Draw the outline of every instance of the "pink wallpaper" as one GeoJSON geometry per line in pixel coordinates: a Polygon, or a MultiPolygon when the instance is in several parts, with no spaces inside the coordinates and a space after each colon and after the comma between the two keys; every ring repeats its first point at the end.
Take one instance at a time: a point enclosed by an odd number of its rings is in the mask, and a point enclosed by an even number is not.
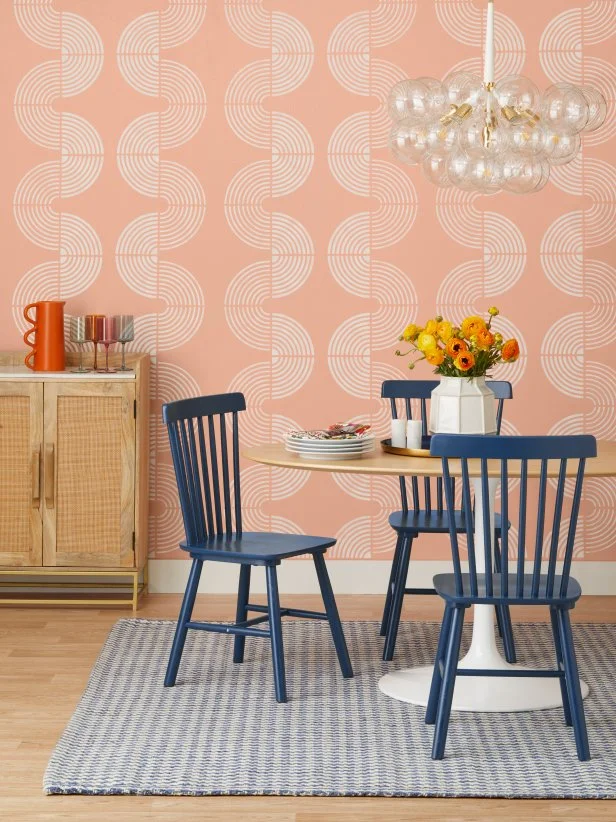
{"type": "MultiPolygon", "coordinates": [[[[379,430],[386,426],[386,411],[378,396],[381,381],[404,373],[392,353],[404,323],[440,312],[459,317],[497,304],[508,320],[503,330],[519,337],[525,356],[501,374],[515,382],[515,398],[507,412],[508,432],[589,432],[606,439],[616,437],[616,372],[612,361],[616,331],[614,120],[616,4],[613,0],[497,0],[496,75],[524,72],[542,88],[559,79],[601,87],[611,104],[606,125],[586,138],[580,159],[555,173],[547,188],[537,195],[480,197],[431,187],[416,170],[395,164],[386,146],[389,123],[385,103],[391,85],[406,76],[444,76],[454,68],[480,69],[484,3],[479,0],[15,0],[0,4],[3,159],[0,176],[4,263],[0,283],[0,347],[20,348],[21,307],[33,299],[64,298],[68,313],[133,312],[139,316],[135,350],[149,351],[154,359],[151,550],[156,557],[174,557],[181,527],[165,434],[159,421],[160,403],[193,394],[242,389],[250,402],[242,433],[245,445],[279,438],[287,428],[368,416],[379,430]]],[[[337,534],[337,558],[386,558],[393,547],[386,514],[398,505],[395,481],[320,475],[247,465],[243,475],[248,527],[337,534]]],[[[579,558],[616,561],[616,483],[598,479],[588,483],[579,558]]],[[[419,541],[417,556],[445,556],[446,545],[419,541]]]]}

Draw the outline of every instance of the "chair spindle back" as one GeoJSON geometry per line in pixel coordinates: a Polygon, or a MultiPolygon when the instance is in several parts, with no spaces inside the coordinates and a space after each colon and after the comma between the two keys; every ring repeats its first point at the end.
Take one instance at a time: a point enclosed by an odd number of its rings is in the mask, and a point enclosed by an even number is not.
{"type": "MultiPolygon", "coordinates": [[[[381,397],[390,400],[392,419],[399,419],[397,401],[403,400],[406,420],[413,420],[411,400],[418,400],[420,417],[422,424],[422,436],[428,436],[428,406],[426,401],[430,399],[432,391],[439,385],[439,380],[388,380],[383,382],[381,397]]],[[[496,415],[497,425],[497,433],[500,434],[505,400],[512,398],[512,385],[506,381],[487,381],[486,384],[493,392],[497,401],[496,415]]],[[[414,514],[421,510],[420,489],[420,479],[415,476],[410,479],[411,489],[411,506],[414,514]]],[[[423,486],[424,509],[430,514],[433,504],[432,485],[429,477],[423,477],[423,486]]],[[[435,505],[438,513],[442,514],[444,506],[443,480],[440,476],[436,481],[435,505]]],[[[407,490],[407,480],[403,477],[399,477],[403,513],[409,512],[409,502],[407,490]]],[[[455,492],[455,478],[451,482],[455,492]]]]}
{"type": "Polygon", "coordinates": [[[167,427],[187,542],[190,547],[221,535],[242,534],[238,413],[246,409],[245,398],[241,393],[229,393],[181,400],[163,405],[163,421],[167,427]],[[231,424],[231,444],[228,439],[228,420],[231,424]]]}
{"type": "MultiPolygon", "coordinates": [[[[442,457],[446,501],[448,510],[455,510],[455,500],[450,481],[451,471],[450,460],[459,458],[462,484],[462,508],[465,515],[470,594],[477,597],[481,581],[485,583],[485,595],[491,598],[496,590],[500,596],[556,598],[564,596],[568,586],[586,459],[596,456],[596,439],[588,435],[564,436],[501,436],[435,435],[431,441],[431,455],[442,457]],[[489,492],[489,479],[500,479],[501,511],[502,522],[511,519],[517,530],[516,545],[507,527],[501,530],[501,568],[497,572],[493,562],[494,534],[490,529],[489,492]],[[529,464],[538,481],[538,493],[529,497],[537,500],[537,507],[530,590],[525,585],[525,564],[527,545],[529,484],[529,464]],[[484,541],[482,563],[486,575],[477,572],[477,550],[473,530],[473,503],[471,495],[471,478],[480,481],[483,501],[483,525],[484,541]],[[513,462],[520,462],[518,515],[517,520],[510,516],[509,464],[513,462]],[[558,591],[554,590],[559,554],[561,526],[567,512],[569,521],[562,559],[561,582],[558,591]],[[548,468],[550,460],[557,460],[559,465],[554,500],[548,505],[548,468]],[[568,460],[577,460],[577,467],[570,476],[574,483],[570,507],[564,505],[568,460]],[[546,521],[551,529],[547,559],[547,572],[541,580],[546,521]],[[509,591],[509,572],[515,575],[515,591],[509,591]],[[472,466],[468,463],[470,459],[478,461],[472,466]],[[510,570],[510,555],[514,566],[510,570]]],[[[450,535],[457,594],[464,595],[458,536],[450,518],[450,535]]]]}

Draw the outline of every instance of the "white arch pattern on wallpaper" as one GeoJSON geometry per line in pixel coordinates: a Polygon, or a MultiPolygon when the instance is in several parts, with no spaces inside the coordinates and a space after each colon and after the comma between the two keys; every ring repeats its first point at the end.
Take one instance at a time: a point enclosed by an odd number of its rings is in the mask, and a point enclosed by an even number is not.
{"type": "MultiPolygon", "coordinates": [[[[616,66],[587,53],[588,48],[616,34],[616,5],[598,0],[583,8],[574,8],[557,15],[548,25],[541,36],[540,55],[542,67],[552,81],[563,79],[579,84],[592,84],[603,90],[610,105],[605,125],[584,139],[583,151],[574,162],[563,169],[555,168],[551,180],[563,193],[587,197],[590,206],[561,214],[547,230],[541,242],[540,257],[545,276],[557,289],[572,297],[584,298],[592,304],[587,311],[580,310],[560,318],[545,334],[542,345],[542,367],[547,378],[557,390],[580,401],[590,400],[592,408],[565,417],[552,427],[552,434],[570,434],[587,432],[604,439],[616,439],[616,369],[606,363],[594,361],[592,352],[616,341],[616,270],[604,259],[592,259],[588,252],[613,240],[616,235],[616,169],[607,162],[588,155],[588,150],[614,137],[616,126],[613,115],[616,101],[616,66]]],[[[605,536],[616,532],[616,481],[591,479],[586,482],[584,506],[579,525],[578,556],[596,555],[607,549],[605,536]]]]}
{"type": "MultiPolygon", "coordinates": [[[[121,233],[116,246],[116,263],[120,278],[137,294],[165,302],[164,310],[137,317],[133,350],[148,351],[153,359],[152,397],[158,402],[165,402],[200,393],[198,383],[186,370],[160,362],[158,354],[181,346],[196,334],[203,320],[205,301],[201,286],[194,274],[177,263],[164,259],[164,252],[188,243],[200,230],[205,214],[205,194],[198,178],[188,167],[161,157],[163,151],[180,147],[193,138],[202,126],[206,111],[205,91],[199,78],[187,65],[164,58],[164,51],[178,46],[194,37],[203,24],[206,12],[206,0],[170,0],[166,10],[143,14],[131,21],[122,33],[117,46],[117,64],[126,82],[141,94],[166,101],[166,109],[141,115],[129,123],[118,141],[117,164],[124,181],[144,197],[165,199],[165,210],[144,213],[131,220],[121,233]]],[[[151,544],[158,555],[175,550],[183,532],[172,468],[158,459],[160,453],[167,453],[166,434],[158,415],[153,415],[151,425],[151,498],[157,505],[151,516],[151,544]]]]}
{"type": "MultiPolygon", "coordinates": [[[[395,163],[371,157],[372,149],[386,147],[390,126],[387,104],[390,87],[406,76],[402,69],[376,56],[379,49],[399,39],[412,25],[416,9],[415,2],[394,3],[383,0],[375,9],[355,12],[336,25],[328,42],[328,61],[331,72],[341,85],[352,94],[378,97],[379,105],[375,111],[359,111],[344,119],[335,129],[328,146],[329,170],[340,185],[358,197],[375,197],[379,205],[377,211],[360,211],[346,218],[334,231],[329,241],[328,260],[332,275],[342,288],[355,296],[379,301],[376,312],[358,314],[345,319],[330,338],[328,356],[329,369],[336,383],[351,396],[366,400],[379,396],[383,379],[401,377],[395,364],[375,361],[372,352],[391,351],[400,329],[413,317],[417,306],[417,297],[411,276],[390,262],[376,259],[372,252],[397,244],[411,229],[417,212],[417,196],[409,175],[395,163]]],[[[399,489],[390,479],[334,474],[334,480],[344,492],[355,498],[379,507],[377,516],[364,515],[347,522],[337,533],[337,545],[330,553],[346,558],[365,558],[391,551],[392,541],[386,514],[399,504],[399,489]]],[[[372,415],[371,422],[377,429],[387,424],[388,410],[383,403],[381,411],[372,415]]]]}
{"type": "Polygon", "coordinates": [[[20,230],[32,243],[55,255],[55,259],[37,264],[18,280],[12,299],[15,325],[23,332],[26,325],[22,312],[25,305],[36,300],[71,298],[86,290],[99,275],[102,264],[102,246],[96,230],[80,216],[56,208],[56,199],[75,197],[93,185],[100,173],[103,162],[103,146],[100,136],[90,122],[75,113],[54,110],[55,100],[81,94],[95,82],[103,67],[103,43],[93,25],[79,15],[54,9],[51,0],[32,0],[27,4],[15,0],[13,7],[16,20],[25,35],[40,46],[58,52],[57,58],[37,64],[21,80],[15,94],[14,113],[21,130],[35,145],[58,153],[58,158],[37,165],[24,175],[15,192],[13,206],[15,219],[20,230]]]}
{"type": "MultiPolygon", "coordinates": [[[[224,0],[227,25],[245,43],[267,51],[267,57],[248,63],[233,76],[225,96],[226,119],[236,137],[268,155],[240,169],[229,183],[225,199],[225,214],[229,227],[242,242],[268,256],[243,268],[231,281],[225,297],[225,313],[228,325],[239,339],[267,355],[266,359],[243,368],[232,380],[228,390],[244,392],[249,410],[243,415],[242,440],[249,443],[277,440],[298,423],[282,414],[268,412],[264,406],[268,401],[282,399],[300,390],[310,377],[314,366],[314,347],[309,333],[294,318],[264,309],[263,301],[285,297],[299,290],[311,276],[314,260],[313,240],[304,226],[288,214],[264,208],[264,200],[283,197],[302,187],[312,170],[314,155],[313,141],[303,122],[283,112],[265,109],[265,99],[290,94],[305,81],[313,67],[314,48],[310,34],[302,23],[286,13],[265,10],[262,0],[224,0]]],[[[242,470],[242,487],[246,527],[257,529],[282,530],[299,533],[303,530],[287,517],[267,515],[263,510],[264,501],[277,502],[299,493],[309,479],[305,472],[254,466],[242,470]]]]}

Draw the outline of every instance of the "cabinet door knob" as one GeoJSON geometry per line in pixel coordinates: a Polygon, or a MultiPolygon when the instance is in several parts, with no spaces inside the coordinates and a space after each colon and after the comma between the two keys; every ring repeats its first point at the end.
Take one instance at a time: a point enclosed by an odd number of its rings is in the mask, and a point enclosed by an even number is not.
{"type": "Polygon", "coordinates": [[[45,447],[45,474],[44,478],[45,488],[45,499],[47,508],[53,508],[54,506],[55,491],[54,484],[55,477],[54,476],[54,444],[47,444],[45,447]]]}
{"type": "Polygon", "coordinates": [[[32,463],[31,467],[32,471],[32,508],[40,508],[40,461],[41,451],[40,447],[32,451],[32,463]]]}

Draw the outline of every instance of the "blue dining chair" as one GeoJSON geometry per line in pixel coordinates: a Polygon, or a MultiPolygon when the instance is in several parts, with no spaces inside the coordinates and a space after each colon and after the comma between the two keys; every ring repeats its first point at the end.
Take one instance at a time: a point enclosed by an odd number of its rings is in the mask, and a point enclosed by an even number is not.
{"type": "Polygon", "coordinates": [[[435,591],[446,601],[425,721],[435,725],[432,759],[443,759],[456,676],[538,676],[559,677],[566,725],[573,727],[578,757],[582,762],[590,758],[585,717],[569,613],[581,595],[580,585],[570,574],[586,459],[597,455],[596,440],[591,436],[495,436],[435,435],[431,442],[431,455],[442,457],[447,509],[454,510],[454,497],[450,480],[450,459],[461,460],[463,510],[465,514],[469,572],[462,573],[457,530],[451,523],[449,529],[453,560],[453,573],[435,575],[434,580],[435,591]],[[473,604],[502,605],[545,605],[549,607],[557,670],[498,670],[458,669],[458,661],[465,610],[473,604]],[[495,471],[501,482],[501,507],[503,519],[509,516],[509,462],[521,463],[516,541],[506,528],[502,533],[502,551],[500,571],[493,567],[492,560],[489,505],[484,506],[483,516],[484,546],[474,547],[469,459],[479,460],[483,499],[488,500],[488,471],[495,471]],[[538,504],[531,574],[525,572],[528,497],[538,504]],[[548,504],[548,460],[559,460],[557,485],[553,503],[548,504]],[[570,508],[564,505],[568,460],[577,461],[570,508]],[[529,461],[540,461],[537,494],[529,492],[529,461]],[[552,517],[546,572],[542,573],[546,518],[548,522],[552,517]],[[483,550],[485,573],[477,573],[476,550],[483,550]],[[563,551],[560,537],[561,525],[567,523],[567,535],[563,551]],[[562,558],[561,571],[556,573],[559,554],[562,558]],[[510,573],[509,554],[512,558],[514,573],[510,573]],[[489,465],[488,460],[499,461],[489,465]]]}
{"type": "MultiPolygon", "coordinates": [[[[392,661],[394,653],[404,596],[410,594],[433,595],[437,592],[432,588],[406,587],[407,577],[413,541],[422,533],[449,533],[449,517],[443,506],[443,478],[437,478],[435,490],[429,477],[410,479],[412,502],[410,507],[407,491],[407,479],[399,477],[402,509],[393,513],[389,516],[389,523],[397,535],[397,539],[386,596],[380,632],[385,637],[383,660],[392,661]],[[423,486],[423,505],[420,497],[420,486],[423,486]]],[[[398,419],[398,401],[403,400],[406,419],[412,419],[412,400],[418,401],[423,435],[428,434],[428,416],[427,401],[440,382],[436,380],[391,380],[383,382],[381,396],[390,400],[392,419],[398,419]]],[[[496,609],[498,630],[502,638],[506,659],[513,664],[516,660],[515,647],[510,616],[507,604],[496,609]]],[[[497,433],[500,433],[505,400],[512,398],[512,385],[505,381],[489,381],[485,384],[494,392],[497,403],[496,413],[497,433]]],[[[495,561],[498,567],[500,561],[500,543],[501,519],[497,514],[497,538],[495,542],[495,561]]],[[[454,522],[459,533],[464,533],[466,525],[461,511],[455,511],[454,522]]]]}
{"type": "Polygon", "coordinates": [[[246,637],[269,638],[271,642],[276,698],[280,704],[287,700],[281,616],[328,620],[343,677],[352,678],[353,672],[342,627],[324,558],[325,551],[337,541],[332,538],[280,533],[244,532],[242,526],[238,413],[246,409],[245,398],[241,393],[229,393],[182,400],[163,405],[162,413],[168,432],[186,538],[179,546],[193,558],[164,681],[166,688],[175,684],[188,630],[200,630],[234,635],[233,662],[243,663],[246,637]],[[204,561],[234,563],[240,566],[235,623],[229,625],[192,621],[192,612],[204,561]],[[280,608],[276,568],[284,558],[312,555],[326,613],[290,608],[280,608]],[[248,602],[252,566],[265,566],[267,590],[267,606],[248,602]],[[268,629],[255,627],[266,620],[270,624],[268,629]],[[261,616],[248,618],[248,612],[255,612],[261,616]],[[230,422],[231,444],[227,441],[230,422]]]}

